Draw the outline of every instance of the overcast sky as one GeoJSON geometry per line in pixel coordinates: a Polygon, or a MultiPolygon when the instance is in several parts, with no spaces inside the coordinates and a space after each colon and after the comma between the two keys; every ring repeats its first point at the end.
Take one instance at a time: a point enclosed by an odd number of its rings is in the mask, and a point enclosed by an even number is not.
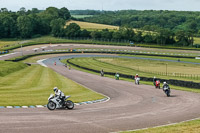
{"type": "Polygon", "coordinates": [[[200,11],[200,0],[0,0],[0,8],[2,8],[6,7],[8,10],[17,11],[22,7],[24,7],[27,9],[37,8],[40,9],[45,9],[50,6],[53,6],[58,8],[65,7],[69,9],[69,10],[82,9],[109,10],[124,10],[128,9],[145,10],[151,10],[149,9],[158,10],[172,10],[193,11],[200,11]]]}

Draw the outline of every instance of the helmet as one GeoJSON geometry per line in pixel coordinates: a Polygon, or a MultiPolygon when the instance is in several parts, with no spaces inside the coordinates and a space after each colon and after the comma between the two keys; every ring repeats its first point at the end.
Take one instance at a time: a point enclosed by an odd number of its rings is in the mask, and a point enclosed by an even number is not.
{"type": "Polygon", "coordinates": [[[163,82],[163,84],[168,84],[165,82],[163,82]]]}
{"type": "Polygon", "coordinates": [[[53,90],[54,90],[54,92],[58,90],[57,86],[56,88],[55,86],[53,90]]]}
{"type": "Polygon", "coordinates": [[[136,74],[137,76],[139,75],[137,74],[136,74]]]}

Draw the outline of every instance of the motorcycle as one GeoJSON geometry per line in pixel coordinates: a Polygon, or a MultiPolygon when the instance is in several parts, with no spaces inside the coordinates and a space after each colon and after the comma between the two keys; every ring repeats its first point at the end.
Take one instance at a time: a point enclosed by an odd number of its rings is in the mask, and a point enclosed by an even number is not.
{"type": "Polygon", "coordinates": [[[116,74],[115,77],[116,80],[119,80],[119,74],[116,74]]]}
{"type": "Polygon", "coordinates": [[[48,102],[47,107],[49,110],[62,109],[62,108],[65,109],[65,108],[70,109],[70,110],[74,108],[74,103],[70,100],[66,100],[72,96],[66,96],[65,95],[64,100],[61,104],[61,99],[57,97],[55,97],[52,93],[48,99],[48,102]]]}
{"type": "Polygon", "coordinates": [[[103,78],[104,77],[104,73],[105,72],[101,71],[100,74],[103,78]]]}
{"type": "Polygon", "coordinates": [[[170,97],[170,90],[169,86],[165,86],[164,85],[163,90],[167,96],[168,97],[170,97]]]}
{"type": "Polygon", "coordinates": [[[160,90],[160,81],[158,80],[156,80],[155,84],[155,88],[159,88],[160,90]]]}
{"type": "Polygon", "coordinates": [[[135,84],[139,85],[140,78],[138,77],[136,78],[135,79],[135,84]]]}

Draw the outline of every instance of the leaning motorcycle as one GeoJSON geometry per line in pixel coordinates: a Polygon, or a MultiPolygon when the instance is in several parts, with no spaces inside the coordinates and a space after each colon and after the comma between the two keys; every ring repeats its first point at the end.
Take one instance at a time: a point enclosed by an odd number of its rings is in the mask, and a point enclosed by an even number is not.
{"type": "Polygon", "coordinates": [[[49,110],[62,109],[62,108],[65,109],[65,108],[69,109],[73,109],[74,107],[74,103],[70,100],[66,100],[72,96],[65,96],[64,98],[64,102],[61,103],[60,101],[62,100],[56,97],[55,97],[52,93],[48,99],[48,102],[47,107],[49,110]]]}
{"type": "Polygon", "coordinates": [[[119,74],[116,74],[115,77],[116,80],[119,80],[119,74]]]}
{"type": "Polygon", "coordinates": [[[160,80],[156,80],[155,84],[155,88],[159,88],[160,90],[160,80]]]}
{"type": "Polygon", "coordinates": [[[170,88],[166,86],[163,88],[163,90],[167,96],[168,97],[170,97],[170,88]]]}
{"type": "Polygon", "coordinates": [[[139,85],[140,78],[136,77],[138,78],[135,78],[135,84],[139,85]]]}

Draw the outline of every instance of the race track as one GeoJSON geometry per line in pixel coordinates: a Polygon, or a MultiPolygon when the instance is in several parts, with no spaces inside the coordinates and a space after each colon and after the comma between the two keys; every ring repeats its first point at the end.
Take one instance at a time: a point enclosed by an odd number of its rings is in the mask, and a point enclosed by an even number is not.
{"type": "Polygon", "coordinates": [[[54,58],[47,61],[46,64],[55,71],[95,91],[110,97],[110,100],[107,102],[92,104],[76,106],[74,110],[62,110],[50,111],[46,108],[24,109],[0,109],[0,132],[5,133],[17,132],[22,133],[31,133],[40,132],[53,133],[57,132],[62,133],[103,133],[137,129],[175,123],[200,117],[200,95],[195,93],[186,92],[182,91],[172,90],[171,97],[167,97],[162,90],[156,89],[152,86],[144,85],[136,85],[132,82],[123,81],[119,80],[119,81],[112,79],[75,70],[68,70],[60,63],[53,65],[54,61],[58,61],[58,58],[54,58]]]}

